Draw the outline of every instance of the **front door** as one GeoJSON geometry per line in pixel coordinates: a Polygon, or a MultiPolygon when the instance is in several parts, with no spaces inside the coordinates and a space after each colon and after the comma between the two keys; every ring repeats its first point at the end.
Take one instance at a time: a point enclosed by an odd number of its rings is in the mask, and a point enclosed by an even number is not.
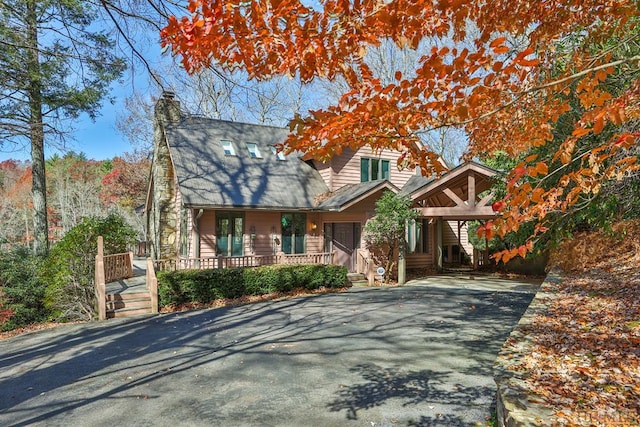
{"type": "Polygon", "coordinates": [[[243,256],[243,250],[244,220],[242,213],[228,212],[220,212],[216,214],[216,238],[217,254],[225,256],[243,256]]]}
{"type": "Polygon", "coordinates": [[[325,251],[335,251],[336,255],[335,264],[344,265],[351,272],[356,271],[356,264],[355,249],[359,247],[360,243],[361,226],[360,223],[325,223],[325,251]]]}

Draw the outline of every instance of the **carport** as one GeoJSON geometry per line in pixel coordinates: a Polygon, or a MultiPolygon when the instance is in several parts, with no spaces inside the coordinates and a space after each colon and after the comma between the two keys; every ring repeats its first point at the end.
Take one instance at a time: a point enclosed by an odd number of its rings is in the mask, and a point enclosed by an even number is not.
{"type": "MultiPolygon", "coordinates": [[[[443,270],[443,224],[448,221],[456,221],[458,228],[458,247],[462,246],[460,229],[469,221],[474,220],[484,221],[497,217],[490,204],[495,194],[490,191],[498,172],[476,162],[467,162],[457,167],[438,179],[418,178],[412,187],[410,197],[419,212],[420,218],[428,220],[435,224],[434,242],[435,252],[434,265],[439,272],[443,270]]],[[[478,265],[478,254],[474,254],[473,264],[476,269],[478,265]]],[[[483,260],[488,259],[488,254],[484,253],[483,260]]],[[[399,267],[403,266],[404,263],[399,263],[399,267]]]]}

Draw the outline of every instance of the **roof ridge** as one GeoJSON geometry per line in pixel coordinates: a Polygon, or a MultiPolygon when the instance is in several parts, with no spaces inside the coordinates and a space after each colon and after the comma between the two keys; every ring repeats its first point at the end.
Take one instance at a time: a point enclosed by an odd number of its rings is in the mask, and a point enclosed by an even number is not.
{"type": "Polygon", "coordinates": [[[183,121],[191,119],[200,119],[215,122],[221,122],[233,124],[238,125],[244,125],[256,127],[260,127],[271,128],[281,130],[287,130],[286,127],[271,125],[256,123],[254,123],[239,121],[223,119],[218,119],[209,117],[202,115],[190,114],[184,117],[183,116],[183,121]]]}

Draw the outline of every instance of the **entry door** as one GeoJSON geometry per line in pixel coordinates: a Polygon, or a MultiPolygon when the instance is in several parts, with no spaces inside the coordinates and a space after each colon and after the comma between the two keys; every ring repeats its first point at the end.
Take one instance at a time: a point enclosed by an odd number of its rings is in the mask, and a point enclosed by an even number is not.
{"type": "Polygon", "coordinates": [[[243,256],[243,239],[244,227],[242,214],[238,213],[218,213],[216,217],[216,237],[217,253],[226,256],[243,256]]]}
{"type": "Polygon", "coordinates": [[[331,223],[325,225],[325,245],[327,250],[336,250],[336,264],[343,265],[350,271],[355,271],[356,263],[355,250],[359,245],[360,241],[361,227],[360,223],[331,223]],[[331,243],[328,246],[326,243],[331,243]]]}

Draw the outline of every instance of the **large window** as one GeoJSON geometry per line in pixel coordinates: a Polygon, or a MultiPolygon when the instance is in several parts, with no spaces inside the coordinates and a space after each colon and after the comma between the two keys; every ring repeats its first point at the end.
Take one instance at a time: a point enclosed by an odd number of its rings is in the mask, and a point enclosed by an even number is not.
{"type": "Polygon", "coordinates": [[[374,158],[361,158],[361,182],[366,182],[385,179],[390,179],[390,165],[389,160],[378,159],[374,158]]]}
{"type": "Polygon", "coordinates": [[[216,215],[216,241],[217,253],[224,256],[243,256],[243,251],[244,219],[242,213],[236,212],[218,212],[216,215]]]}
{"type": "Polygon", "coordinates": [[[306,218],[306,214],[298,213],[283,213],[281,217],[282,233],[282,252],[289,254],[305,253],[305,238],[306,218]]]}
{"type": "Polygon", "coordinates": [[[408,226],[407,234],[408,252],[411,253],[429,253],[429,219],[418,219],[410,222],[408,226]]]}

